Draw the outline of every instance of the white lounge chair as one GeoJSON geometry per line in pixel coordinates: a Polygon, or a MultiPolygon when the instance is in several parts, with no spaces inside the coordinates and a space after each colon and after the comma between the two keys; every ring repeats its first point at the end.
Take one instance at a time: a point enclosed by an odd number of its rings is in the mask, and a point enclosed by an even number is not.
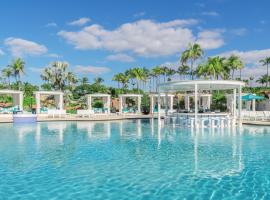
{"type": "Polygon", "coordinates": [[[52,116],[53,118],[57,117],[61,118],[59,117],[65,117],[66,115],[66,110],[50,110],[49,108],[48,113],[48,117],[52,116]]]}
{"type": "Polygon", "coordinates": [[[77,110],[77,116],[80,117],[92,117],[90,116],[95,114],[96,113],[92,110],[77,110]]]}

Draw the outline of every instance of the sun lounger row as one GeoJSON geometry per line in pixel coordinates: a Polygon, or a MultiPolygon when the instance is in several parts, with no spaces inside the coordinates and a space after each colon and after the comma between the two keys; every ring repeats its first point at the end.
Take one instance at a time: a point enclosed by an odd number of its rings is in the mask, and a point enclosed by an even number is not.
{"type": "Polygon", "coordinates": [[[270,111],[242,111],[242,118],[245,120],[259,120],[257,121],[264,120],[270,120],[270,111]]]}
{"type": "Polygon", "coordinates": [[[66,110],[48,110],[48,117],[54,117],[52,118],[59,117],[65,117],[66,115],[66,110]]]}

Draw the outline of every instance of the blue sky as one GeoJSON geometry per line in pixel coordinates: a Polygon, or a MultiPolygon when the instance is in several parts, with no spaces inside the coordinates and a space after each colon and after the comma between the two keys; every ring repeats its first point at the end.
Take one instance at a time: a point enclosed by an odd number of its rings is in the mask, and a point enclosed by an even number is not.
{"type": "Polygon", "coordinates": [[[244,71],[245,76],[258,76],[265,73],[265,69],[259,65],[257,61],[262,58],[270,55],[270,45],[269,33],[270,15],[268,11],[270,2],[266,0],[255,1],[249,0],[220,0],[190,1],[172,0],[168,1],[140,0],[120,0],[108,1],[100,0],[96,1],[80,0],[48,0],[44,1],[28,0],[21,1],[17,0],[1,1],[0,12],[0,68],[4,67],[15,57],[21,56],[26,62],[26,74],[23,79],[32,83],[38,84],[42,82],[39,76],[41,70],[51,62],[55,60],[68,61],[71,70],[81,76],[87,76],[91,80],[98,76],[104,78],[107,84],[112,84],[111,79],[114,73],[122,72],[128,68],[137,66],[150,68],[156,65],[165,64],[172,66],[176,65],[181,52],[189,42],[197,41],[205,50],[205,57],[217,55],[228,55],[234,53],[242,57],[247,67],[244,71]]]}

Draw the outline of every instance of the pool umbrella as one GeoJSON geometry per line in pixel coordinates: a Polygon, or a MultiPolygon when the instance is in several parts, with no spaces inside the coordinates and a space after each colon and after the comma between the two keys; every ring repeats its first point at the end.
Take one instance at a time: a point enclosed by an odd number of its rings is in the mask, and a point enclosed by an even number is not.
{"type": "Polygon", "coordinates": [[[256,100],[260,100],[264,99],[264,97],[255,95],[256,94],[249,94],[242,96],[242,100],[247,101],[256,100]]]}
{"type": "Polygon", "coordinates": [[[256,94],[248,94],[243,96],[242,95],[242,100],[247,101],[252,101],[252,106],[254,112],[255,110],[255,101],[257,100],[261,100],[266,99],[264,97],[255,95],[256,94]]]}

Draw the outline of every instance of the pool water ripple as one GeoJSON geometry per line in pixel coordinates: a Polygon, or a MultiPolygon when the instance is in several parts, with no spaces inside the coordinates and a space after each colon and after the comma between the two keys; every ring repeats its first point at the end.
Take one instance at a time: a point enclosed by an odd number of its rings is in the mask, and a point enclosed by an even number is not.
{"type": "Polygon", "coordinates": [[[214,129],[193,131],[177,127],[159,126],[155,120],[129,120],[125,121],[105,122],[55,122],[31,124],[0,124],[0,199],[150,199],[270,199],[270,128],[265,127],[245,126],[239,128],[220,130],[214,129]]]}

